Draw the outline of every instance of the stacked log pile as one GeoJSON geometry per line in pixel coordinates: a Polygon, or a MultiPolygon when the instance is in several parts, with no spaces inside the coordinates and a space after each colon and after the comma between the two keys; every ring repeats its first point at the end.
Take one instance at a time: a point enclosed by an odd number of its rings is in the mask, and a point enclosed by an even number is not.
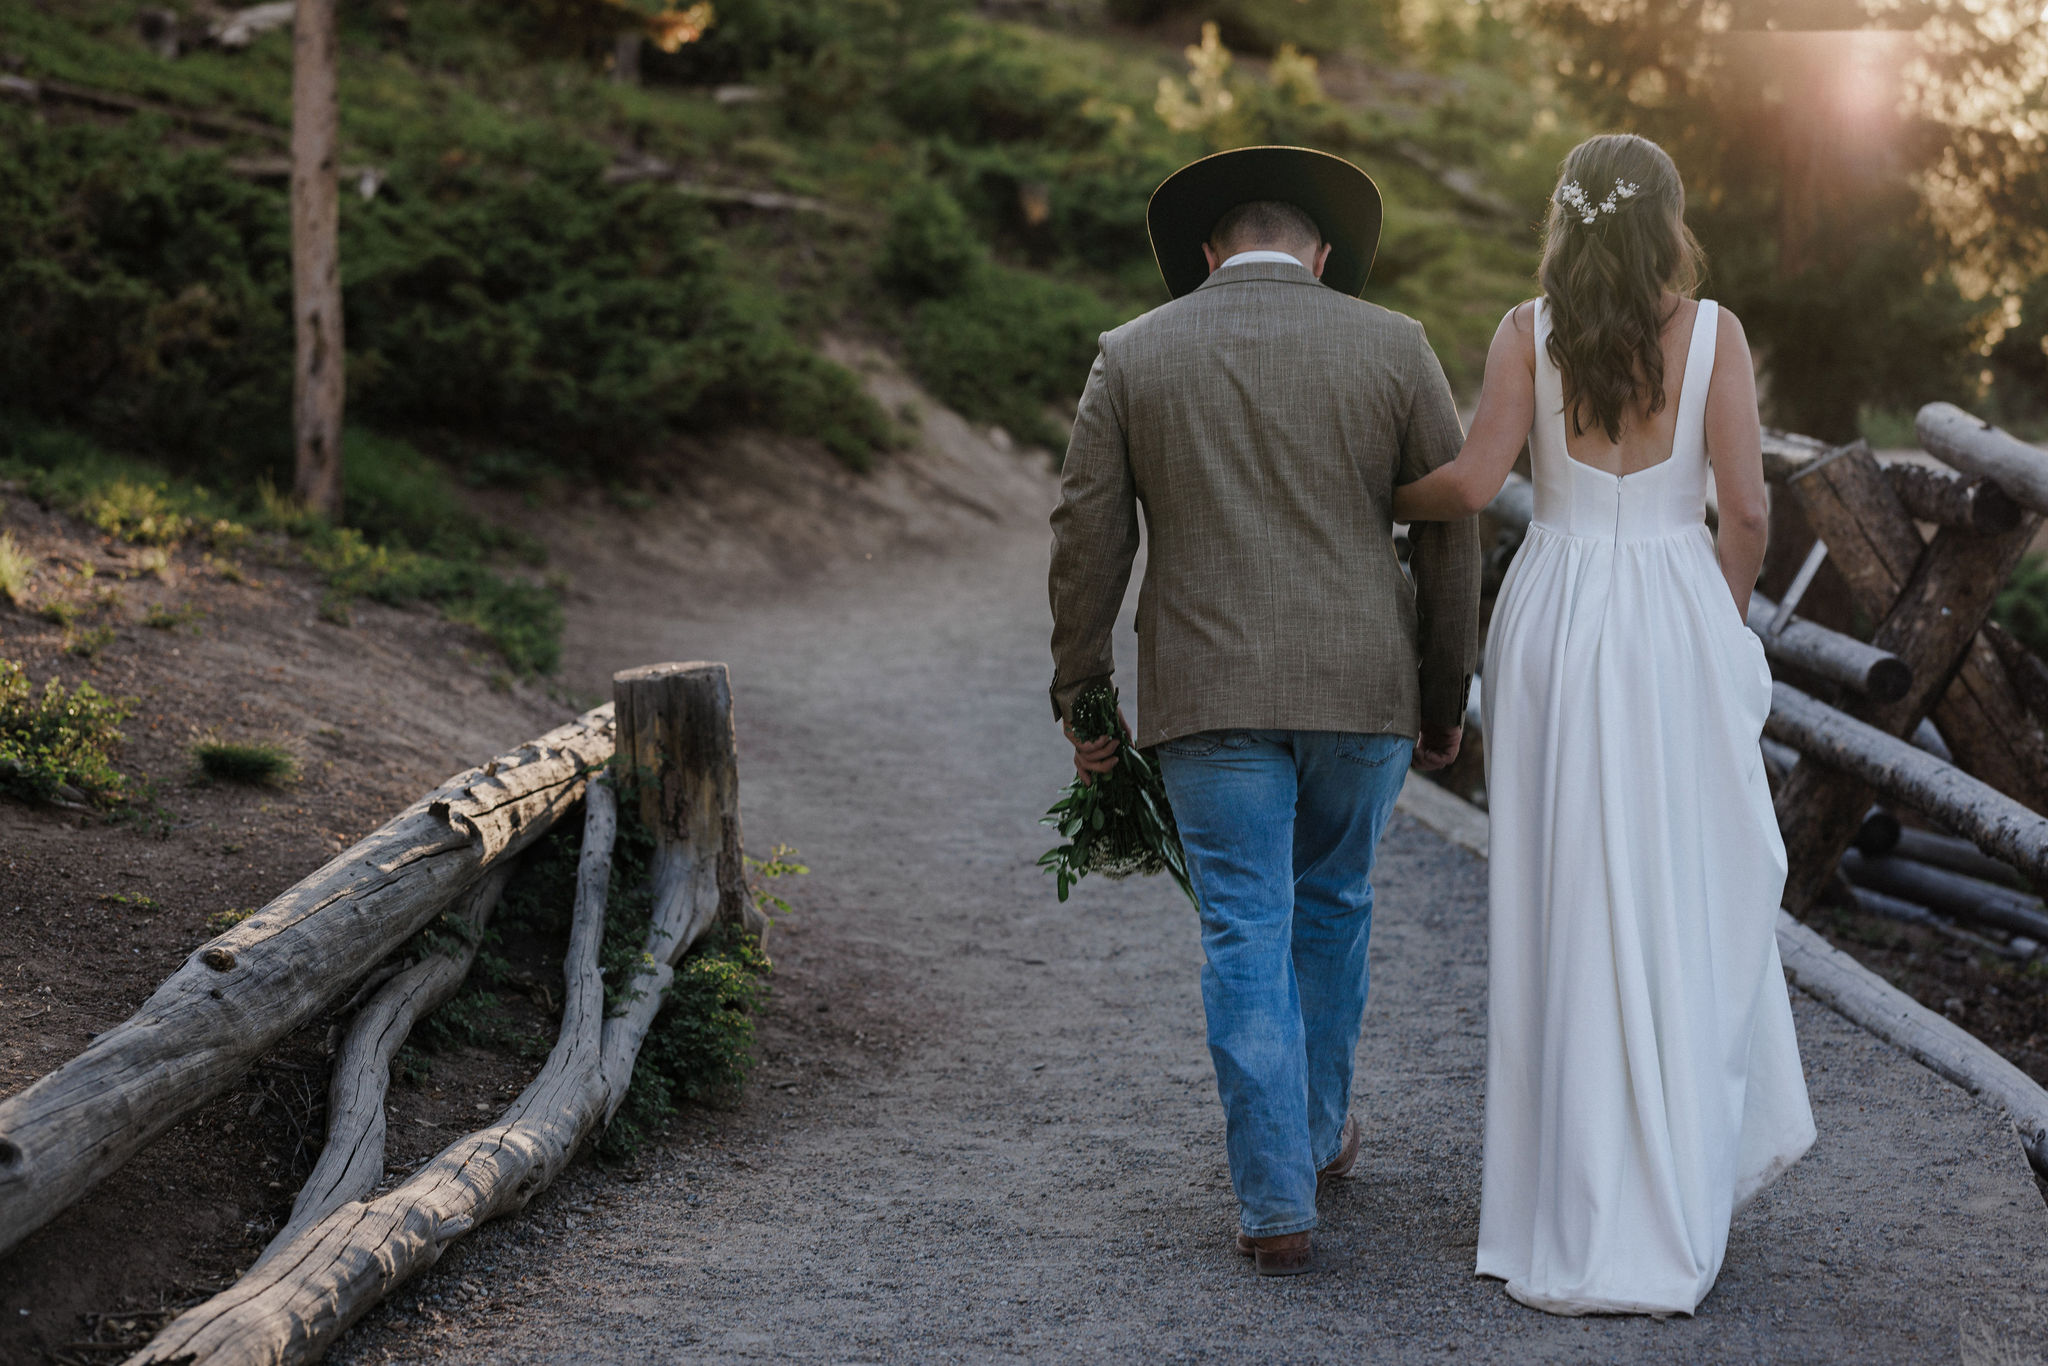
{"type": "MultiPolygon", "coordinates": [[[[2048,885],[2048,666],[1988,619],[1993,602],[2048,516],[2048,454],[1948,404],[1930,404],[1917,417],[1922,447],[1949,468],[1879,460],[1863,441],[1836,447],[1790,433],[1766,434],[1765,473],[1773,487],[1774,527],[1795,529],[1799,543],[1773,547],[1778,562],[1801,564],[1779,601],[1755,594],[1749,613],[1778,681],[1763,748],[1791,868],[1784,904],[1795,916],[1825,902],[1922,925],[2008,958],[2030,958],[2048,946],[2048,910],[2026,888],[2048,885]],[[1865,639],[1802,617],[1798,608],[1824,562],[1845,586],[1850,614],[1870,627],[1865,639]]],[[[1509,552],[1534,513],[1528,482],[1516,477],[1488,509],[1509,552]]]]}
{"type": "Polygon", "coordinates": [[[730,691],[724,664],[675,664],[617,674],[614,703],[453,779],[228,932],[200,948],[136,1013],[55,1072],[0,1104],[0,1255],[70,1205],[151,1140],[225,1089],[287,1034],[340,1003],[348,1022],[331,1080],[327,1142],[284,1227],[236,1285],[178,1316],[133,1362],[293,1363],[317,1359],[349,1324],[481,1222],[525,1206],[616,1112],[679,959],[722,916],[763,931],[744,881],[730,691]],[[414,1024],[458,990],[521,852],[580,804],[584,826],[558,1041],[541,1071],[496,1123],[456,1141],[401,1184],[383,1192],[388,1067],[414,1024]],[[638,971],[617,1014],[607,1014],[599,959],[618,810],[613,773],[639,799],[638,816],[654,836],[653,904],[638,971]],[[413,959],[415,936],[438,917],[452,933],[413,959]]]}

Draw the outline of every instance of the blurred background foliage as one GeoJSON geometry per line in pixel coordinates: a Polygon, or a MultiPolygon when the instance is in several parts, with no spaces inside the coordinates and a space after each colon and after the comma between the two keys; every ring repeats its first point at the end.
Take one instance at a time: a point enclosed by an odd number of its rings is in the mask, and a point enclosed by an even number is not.
{"type": "MultiPolygon", "coordinates": [[[[890,421],[817,346],[830,333],[891,345],[936,394],[968,415],[1056,447],[1101,330],[1163,301],[1142,221],[1150,188],[1186,159],[1248,142],[1306,142],[1349,156],[1374,173],[1388,200],[1385,235],[1366,297],[1422,319],[1461,395],[1471,397],[1498,317],[1532,290],[1539,221],[1560,155],[1594,129],[1633,128],[1666,143],[1688,177],[1691,217],[1713,260],[1708,290],[1743,315],[1767,372],[1769,418],[1828,438],[1894,432],[1920,402],[1950,397],[2033,434],[2048,428],[2041,44],[1990,0],[982,0],[719,0],[710,12],[649,0],[341,0],[344,156],[343,251],[353,442],[425,462],[458,510],[462,483],[633,482],[716,448],[678,440],[745,422],[810,437],[863,468],[899,439],[890,421]],[[670,51],[643,40],[687,21],[696,37],[670,51]],[[1876,35],[1790,32],[1814,26],[1877,26],[1876,35]]],[[[188,41],[175,57],[145,37],[139,0],[0,0],[0,61],[13,73],[126,93],[166,111],[129,117],[67,103],[0,103],[0,420],[69,432],[250,508],[264,479],[288,484],[289,276],[279,136],[194,127],[187,115],[230,116],[281,132],[289,121],[290,35],[278,30],[233,53],[188,41]]],[[[362,505],[364,544],[422,552],[435,530],[384,525],[362,505]]],[[[200,0],[173,0],[185,35],[205,29],[200,0]]]]}

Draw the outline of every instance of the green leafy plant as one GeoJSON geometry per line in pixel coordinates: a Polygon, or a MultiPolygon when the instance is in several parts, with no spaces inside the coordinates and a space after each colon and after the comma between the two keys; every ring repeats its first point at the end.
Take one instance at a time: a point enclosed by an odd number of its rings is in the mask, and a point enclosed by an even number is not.
{"type": "Polygon", "coordinates": [[[1083,741],[1118,736],[1117,764],[1110,771],[1084,783],[1077,774],[1040,822],[1055,827],[1068,842],[1044,854],[1037,863],[1055,875],[1059,900],[1066,901],[1073,885],[1091,872],[1118,879],[1135,874],[1168,873],[1192,903],[1195,899],[1171,808],[1156,764],[1134,745],[1119,716],[1117,691],[1105,683],[1084,690],[1072,706],[1071,727],[1083,741]]]}
{"type": "Polygon", "coordinates": [[[744,855],[745,866],[753,876],[749,883],[749,889],[757,907],[771,917],[793,913],[792,905],[769,885],[783,877],[808,875],[811,869],[797,861],[797,850],[786,844],[779,843],[774,846],[766,860],[744,855]]]}
{"type": "Polygon", "coordinates": [[[201,772],[208,780],[258,786],[283,786],[299,777],[299,763],[290,751],[277,744],[210,741],[193,746],[193,757],[201,772]]]}
{"type": "Polygon", "coordinates": [[[727,1104],[741,1092],[752,1066],[753,1016],[769,990],[765,978],[773,966],[754,938],[735,925],[721,924],[710,931],[679,965],[637,1061],[626,1096],[600,1144],[600,1154],[615,1160],[629,1156],[650,1138],[657,1126],[686,1104],[727,1104]]]}
{"type": "Polygon", "coordinates": [[[38,694],[18,663],[0,657],[0,792],[32,801],[70,800],[73,794],[102,805],[116,804],[131,795],[132,782],[114,767],[111,755],[124,739],[118,725],[132,713],[129,702],[105,697],[83,681],[70,690],[53,677],[38,694]]]}
{"type": "Polygon", "coordinates": [[[4,596],[10,604],[18,607],[26,604],[28,586],[37,564],[36,557],[20,548],[11,533],[0,531],[0,596],[4,596]]]}

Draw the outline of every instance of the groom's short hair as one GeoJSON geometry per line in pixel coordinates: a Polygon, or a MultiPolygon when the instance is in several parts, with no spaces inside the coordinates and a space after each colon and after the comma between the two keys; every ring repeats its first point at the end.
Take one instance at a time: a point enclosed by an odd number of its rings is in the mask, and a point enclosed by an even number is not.
{"type": "Polygon", "coordinates": [[[1283,201],[1259,200],[1238,204],[1224,213],[1216,222],[1209,235],[1209,244],[1222,253],[1263,245],[1315,248],[1322,245],[1323,237],[1313,217],[1294,205],[1283,201]]]}

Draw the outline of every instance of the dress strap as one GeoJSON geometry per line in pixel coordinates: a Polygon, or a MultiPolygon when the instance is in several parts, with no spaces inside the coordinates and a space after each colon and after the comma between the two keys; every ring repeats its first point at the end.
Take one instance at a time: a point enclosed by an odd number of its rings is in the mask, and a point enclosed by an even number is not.
{"type": "Polygon", "coordinates": [[[1718,305],[1714,300],[1702,299],[1698,303],[1683,374],[1674,432],[1674,454],[1689,435],[1697,434],[1704,456],[1704,410],[1713,371],[1718,330],[1718,305]]]}

